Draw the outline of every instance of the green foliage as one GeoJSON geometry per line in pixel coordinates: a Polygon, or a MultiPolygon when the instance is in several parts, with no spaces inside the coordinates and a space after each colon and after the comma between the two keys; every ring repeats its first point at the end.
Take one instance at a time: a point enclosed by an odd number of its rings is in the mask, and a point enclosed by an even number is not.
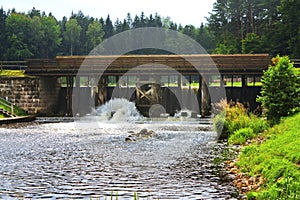
{"type": "Polygon", "coordinates": [[[277,56],[273,61],[275,65],[273,66],[269,66],[268,70],[264,72],[262,79],[262,88],[260,96],[257,99],[257,101],[262,103],[262,105],[266,110],[266,115],[268,119],[273,123],[278,123],[281,117],[287,116],[292,113],[293,110],[299,106],[300,98],[300,80],[294,68],[293,63],[290,62],[289,57],[285,56],[283,57],[277,56]]]}
{"type": "Polygon", "coordinates": [[[12,13],[11,15],[7,17],[6,22],[6,28],[8,36],[7,37],[7,43],[10,45],[7,45],[6,56],[7,57],[12,60],[23,60],[27,58],[31,58],[33,55],[32,49],[30,48],[32,44],[32,41],[30,41],[32,35],[31,34],[32,21],[29,19],[24,15],[16,13],[12,13]]]}
{"type": "Polygon", "coordinates": [[[248,33],[245,38],[246,39],[242,40],[242,53],[262,53],[263,45],[262,41],[260,37],[254,33],[248,33]]]}
{"type": "Polygon", "coordinates": [[[256,135],[254,133],[253,129],[248,127],[246,128],[242,128],[236,131],[232,134],[230,136],[228,140],[229,143],[232,144],[242,144],[246,142],[248,140],[246,139],[251,139],[255,137],[256,135]]]}
{"type": "Polygon", "coordinates": [[[252,192],[247,195],[249,199],[300,199],[300,172],[299,168],[300,160],[300,113],[296,114],[296,115],[286,118],[279,124],[273,127],[263,134],[269,139],[260,145],[255,144],[245,147],[239,157],[239,162],[237,163],[241,170],[243,172],[251,176],[258,174],[262,175],[266,180],[261,191],[256,192],[252,192]]]}
{"type": "Polygon", "coordinates": [[[238,52],[236,48],[232,45],[226,45],[222,43],[220,43],[216,48],[214,51],[215,54],[233,54],[238,52]]]}
{"type": "Polygon", "coordinates": [[[74,50],[77,49],[78,46],[79,48],[80,34],[82,28],[78,23],[76,19],[70,19],[66,24],[66,31],[64,33],[64,38],[67,43],[70,47],[70,54],[73,55],[73,52],[77,52],[74,50]]]}
{"type": "Polygon", "coordinates": [[[297,11],[300,9],[300,1],[276,0],[265,1],[259,0],[252,1],[222,0],[216,0],[213,9],[209,14],[206,24],[192,25],[181,26],[171,21],[170,17],[162,17],[158,14],[146,16],[142,13],[131,18],[130,13],[122,20],[112,21],[109,15],[105,19],[86,16],[80,11],[76,14],[72,13],[70,17],[64,17],[58,21],[52,14],[47,15],[43,12],[34,8],[27,13],[17,13],[15,9],[11,11],[5,12],[2,7],[0,10],[0,30],[1,28],[0,41],[1,45],[0,52],[0,60],[22,60],[30,58],[52,58],[58,55],[68,55],[72,54],[81,55],[87,55],[95,44],[118,33],[135,28],[144,27],[162,27],[184,33],[196,40],[210,53],[226,54],[235,53],[268,53],[273,56],[277,54],[288,55],[294,58],[300,58],[300,18],[297,11]],[[67,22],[76,20],[79,30],[79,38],[77,29],[72,37],[67,22]],[[89,27],[99,23],[103,32],[97,27],[89,27]],[[96,36],[91,33],[96,29],[100,34],[96,36]]]}
{"type": "Polygon", "coordinates": [[[226,0],[216,0],[212,11],[207,19],[210,32],[214,34],[214,38],[217,44],[226,42],[227,47],[233,46],[241,53],[268,53],[275,57],[276,54],[289,55],[294,58],[300,58],[300,18],[298,11],[300,8],[300,1],[280,0],[271,0],[267,1],[257,0],[248,1],[226,0]],[[235,40],[228,39],[228,35],[233,35],[240,42],[238,46],[236,45],[235,40]]]}
{"type": "Polygon", "coordinates": [[[104,35],[104,30],[103,32],[102,26],[99,22],[95,21],[93,21],[93,22],[89,24],[88,29],[86,33],[87,39],[87,47],[90,52],[93,48],[94,48],[99,44],[101,43],[104,35]]]}
{"type": "Polygon", "coordinates": [[[300,17],[297,13],[300,7],[300,1],[282,0],[281,0],[281,4],[279,5],[278,10],[280,12],[281,16],[281,20],[279,32],[284,37],[286,46],[286,53],[290,55],[291,57],[295,58],[299,58],[300,56],[300,35],[299,37],[300,29],[300,17]]]}
{"type": "Polygon", "coordinates": [[[228,138],[230,139],[229,142],[240,144],[245,142],[246,140],[254,137],[258,134],[269,128],[269,126],[266,120],[262,119],[251,113],[248,113],[247,109],[240,103],[235,104],[231,103],[224,106],[224,111],[217,115],[214,119],[214,127],[217,132],[221,135],[221,139],[228,138]]]}

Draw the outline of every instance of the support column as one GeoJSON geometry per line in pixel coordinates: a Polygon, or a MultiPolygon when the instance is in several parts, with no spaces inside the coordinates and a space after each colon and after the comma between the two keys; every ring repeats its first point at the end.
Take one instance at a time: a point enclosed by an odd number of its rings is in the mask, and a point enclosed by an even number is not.
{"type": "Polygon", "coordinates": [[[98,87],[97,104],[96,106],[99,106],[104,104],[107,100],[107,87],[108,85],[107,76],[102,76],[99,81],[98,83],[98,87]]]}
{"type": "Polygon", "coordinates": [[[209,91],[208,86],[209,88],[208,84],[208,80],[209,78],[210,77],[206,76],[202,78],[202,87],[201,85],[202,91],[202,99],[201,104],[202,102],[201,111],[201,116],[204,117],[210,115],[211,103],[209,91]]]}
{"type": "Polygon", "coordinates": [[[67,76],[66,79],[67,84],[66,105],[66,114],[69,116],[73,115],[72,114],[72,96],[74,80],[73,81],[74,77],[72,76],[67,76]]]}
{"type": "MultiPolygon", "coordinates": [[[[178,80],[178,97],[179,99],[178,100],[180,105],[182,106],[182,104],[184,104],[183,98],[182,95],[183,97],[182,92],[182,82],[181,75],[178,75],[177,82],[178,80]]],[[[175,110],[174,106],[172,109],[173,110],[175,110]]],[[[181,108],[181,110],[185,108],[181,107],[180,110],[181,108]]]]}
{"type": "Polygon", "coordinates": [[[199,80],[199,84],[197,94],[198,101],[199,107],[199,111],[200,113],[198,114],[202,114],[201,110],[202,112],[202,77],[200,74],[198,80],[199,80]]]}
{"type": "Polygon", "coordinates": [[[243,75],[241,76],[242,82],[242,86],[243,88],[247,86],[247,80],[245,75],[243,75]]]}

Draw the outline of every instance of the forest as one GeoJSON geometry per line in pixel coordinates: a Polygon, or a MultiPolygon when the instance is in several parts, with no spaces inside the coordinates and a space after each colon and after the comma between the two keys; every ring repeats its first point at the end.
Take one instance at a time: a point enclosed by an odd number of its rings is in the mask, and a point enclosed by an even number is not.
{"type": "Polygon", "coordinates": [[[20,60],[36,58],[53,58],[59,55],[87,55],[97,45],[107,38],[126,30],[142,27],[161,27],[178,31],[189,36],[198,42],[206,49],[208,53],[221,54],[244,53],[267,53],[273,56],[278,55],[287,55],[293,58],[300,58],[300,16],[298,13],[300,9],[300,1],[290,0],[216,0],[214,4],[213,9],[206,18],[207,22],[199,24],[199,26],[189,25],[183,26],[174,22],[168,17],[161,16],[157,13],[146,16],[142,11],[140,16],[136,15],[133,18],[129,12],[124,19],[118,19],[113,22],[109,15],[105,18],[95,18],[78,11],[78,13],[71,13],[69,18],[56,19],[51,13],[47,14],[44,12],[34,8],[26,13],[17,11],[13,8],[7,11],[2,8],[0,10],[0,60],[20,60]]]}

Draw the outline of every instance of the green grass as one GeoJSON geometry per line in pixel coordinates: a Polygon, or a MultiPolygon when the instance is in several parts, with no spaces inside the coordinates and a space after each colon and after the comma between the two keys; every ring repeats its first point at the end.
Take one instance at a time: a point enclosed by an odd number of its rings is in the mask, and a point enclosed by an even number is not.
{"type": "Polygon", "coordinates": [[[16,77],[24,77],[26,76],[23,70],[0,70],[0,76],[16,77]]]}
{"type": "Polygon", "coordinates": [[[266,180],[261,190],[257,192],[251,192],[247,194],[248,199],[300,199],[300,122],[300,113],[298,113],[281,121],[281,123],[264,132],[263,136],[268,139],[260,145],[256,144],[252,144],[243,148],[242,152],[239,157],[239,161],[237,164],[242,172],[250,176],[253,176],[259,174],[263,176],[266,180]]]}

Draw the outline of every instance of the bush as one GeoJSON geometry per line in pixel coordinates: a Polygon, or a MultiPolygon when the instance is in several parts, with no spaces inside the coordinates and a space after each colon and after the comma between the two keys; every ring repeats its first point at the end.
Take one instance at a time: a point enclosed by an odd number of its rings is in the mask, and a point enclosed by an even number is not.
{"type": "Polygon", "coordinates": [[[264,120],[251,113],[248,113],[247,109],[240,103],[235,103],[235,104],[231,102],[231,103],[224,105],[224,103],[220,103],[225,106],[224,111],[223,111],[214,118],[214,127],[217,132],[220,136],[219,139],[227,139],[233,134],[237,131],[244,128],[248,128],[252,129],[253,132],[256,136],[259,132],[260,133],[269,128],[269,127],[268,123],[264,120]]]}
{"type": "Polygon", "coordinates": [[[266,110],[266,117],[274,124],[278,123],[281,117],[287,116],[292,113],[292,111],[299,106],[300,98],[300,79],[295,69],[288,56],[282,57],[278,56],[272,60],[275,65],[273,66],[269,66],[268,70],[264,72],[262,79],[262,87],[260,96],[257,99],[257,101],[262,103],[262,105],[266,110]]]}

